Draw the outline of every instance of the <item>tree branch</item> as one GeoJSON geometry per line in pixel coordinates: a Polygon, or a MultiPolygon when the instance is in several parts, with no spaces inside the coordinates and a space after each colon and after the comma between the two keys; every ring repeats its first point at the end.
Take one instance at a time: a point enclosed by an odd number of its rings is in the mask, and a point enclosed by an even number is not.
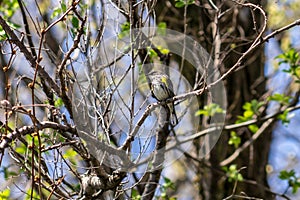
{"type": "MultiPolygon", "coordinates": [[[[25,57],[29,62],[33,68],[35,68],[37,63],[37,59],[39,58],[34,58],[33,56],[28,50],[24,44],[24,43],[19,40],[19,39],[6,22],[2,17],[0,14],[0,24],[7,35],[11,38],[10,41],[19,47],[20,51],[24,54],[25,57]]],[[[38,68],[38,72],[41,77],[42,78],[43,78],[56,93],[58,95],[60,94],[60,90],[58,86],[52,79],[42,66],[39,66],[38,68]]]]}

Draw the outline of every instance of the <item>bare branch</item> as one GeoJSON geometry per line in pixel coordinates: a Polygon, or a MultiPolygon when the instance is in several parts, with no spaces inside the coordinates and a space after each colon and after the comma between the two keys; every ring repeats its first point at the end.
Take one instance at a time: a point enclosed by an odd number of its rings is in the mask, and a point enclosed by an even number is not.
{"type": "MultiPolygon", "coordinates": [[[[10,41],[19,47],[20,51],[24,54],[25,57],[29,62],[34,69],[37,63],[37,58],[34,58],[33,56],[28,50],[22,41],[20,41],[16,35],[11,29],[4,19],[0,15],[0,24],[3,28],[7,35],[11,37],[10,41]]],[[[41,66],[39,67],[38,68],[38,72],[40,75],[49,85],[58,95],[60,94],[60,90],[58,86],[52,79],[42,66],[41,66]]]]}

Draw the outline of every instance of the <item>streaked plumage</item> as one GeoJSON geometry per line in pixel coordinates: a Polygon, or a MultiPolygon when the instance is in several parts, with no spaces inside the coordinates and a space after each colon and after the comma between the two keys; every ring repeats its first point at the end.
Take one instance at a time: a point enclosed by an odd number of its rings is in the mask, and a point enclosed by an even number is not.
{"type": "MultiPolygon", "coordinates": [[[[173,85],[169,77],[166,75],[156,71],[153,71],[149,73],[148,76],[150,80],[150,84],[152,96],[159,101],[164,101],[175,96],[174,92],[173,91],[173,85]]],[[[175,109],[174,108],[174,102],[172,102],[168,104],[168,105],[171,115],[171,123],[174,127],[177,123],[178,125],[178,120],[175,109]]]]}

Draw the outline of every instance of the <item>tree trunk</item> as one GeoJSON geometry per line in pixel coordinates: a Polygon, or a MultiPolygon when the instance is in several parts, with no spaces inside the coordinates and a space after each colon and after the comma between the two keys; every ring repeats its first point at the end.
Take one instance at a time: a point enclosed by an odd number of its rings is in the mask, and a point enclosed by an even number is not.
{"type": "MultiPolygon", "coordinates": [[[[220,58],[224,58],[220,63],[220,69],[223,73],[233,66],[239,58],[252,44],[247,41],[252,41],[257,36],[254,27],[260,27],[262,19],[260,14],[245,7],[241,7],[231,2],[217,1],[216,4],[221,11],[231,8],[226,14],[219,19],[218,26],[222,40],[220,53],[220,58]],[[252,16],[256,16],[254,25],[252,16]],[[235,47],[234,51],[230,51],[231,47],[235,47]]],[[[251,57],[248,57],[241,69],[231,74],[225,82],[228,103],[226,124],[234,123],[237,119],[234,117],[243,114],[243,106],[245,102],[250,102],[253,98],[258,100],[265,94],[264,61],[264,47],[262,46],[252,53],[251,57]]],[[[239,157],[230,164],[237,164],[238,168],[245,167],[241,172],[245,180],[251,180],[254,184],[247,182],[238,182],[236,194],[244,193],[252,197],[267,199],[273,199],[274,197],[265,191],[267,175],[265,169],[268,159],[272,130],[269,130],[261,135],[258,139],[238,156],[239,157]]],[[[220,166],[220,162],[232,154],[235,149],[228,145],[229,132],[223,131],[222,135],[210,155],[207,161],[211,168],[197,171],[202,171],[202,177],[199,181],[200,190],[200,195],[204,199],[222,199],[232,194],[234,183],[230,183],[224,179],[224,175],[220,166]],[[205,191],[209,188],[210,191],[205,191]]],[[[187,27],[186,35],[192,35],[209,52],[214,52],[214,36],[213,31],[215,11],[209,4],[203,4],[198,6],[190,5],[187,9],[187,27]]],[[[169,1],[162,1],[157,6],[156,13],[159,21],[167,22],[168,28],[182,32],[184,31],[183,18],[184,7],[177,13],[170,9],[169,1]]],[[[238,134],[242,138],[242,143],[248,140],[253,134],[246,128],[238,129],[238,134]]],[[[266,1],[252,0],[251,3],[258,5],[265,6],[266,1]]],[[[188,68],[184,68],[183,74],[191,74],[188,68]]],[[[200,163],[199,168],[204,166],[200,163]]]]}

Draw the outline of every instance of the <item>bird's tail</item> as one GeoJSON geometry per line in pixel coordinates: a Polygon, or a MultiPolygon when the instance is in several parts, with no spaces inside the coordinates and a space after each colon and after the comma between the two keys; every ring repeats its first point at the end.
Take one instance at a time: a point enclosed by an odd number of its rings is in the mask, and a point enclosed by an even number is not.
{"type": "Polygon", "coordinates": [[[174,104],[174,102],[173,102],[168,105],[170,112],[170,121],[172,126],[176,126],[178,124],[178,120],[175,109],[174,104]]]}

